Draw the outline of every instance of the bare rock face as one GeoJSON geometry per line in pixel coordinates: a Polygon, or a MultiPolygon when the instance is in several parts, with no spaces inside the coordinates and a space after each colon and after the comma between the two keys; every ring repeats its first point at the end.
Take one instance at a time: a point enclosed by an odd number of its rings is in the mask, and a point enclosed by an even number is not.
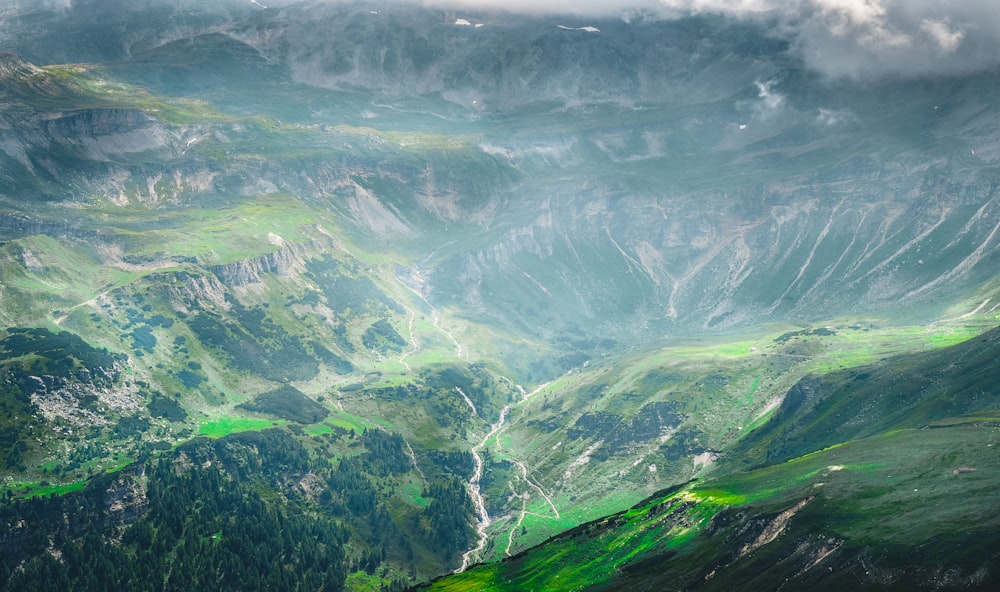
{"type": "Polygon", "coordinates": [[[302,268],[301,248],[293,245],[284,244],[276,250],[258,257],[213,267],[210,269],[225,286],[236,287],[260,283],[262,274],[269,274],[284,275],[294,270],[302,268]]]}
{"type": "Polygon", "coordinates": [[[142,479],[145,474],[134,474],[133,470],[120,472],[115,479],[109,484],[104,493],[105,517],[108,526],[118,527],[126,526],[135,522],[143,516],[148,508],[149,502],[142,479]]]}
{"type": "Polygon", "coordinates": [[[78,150],[86,157],[98,161],[107,160],[116,155],[131,154],[162,149],[169,145],[170,136],[165,127],[141,111],[116,109],[93,109],[57,115],[40,122],[41,131],[47,139],[57,145],[78,150]]]}

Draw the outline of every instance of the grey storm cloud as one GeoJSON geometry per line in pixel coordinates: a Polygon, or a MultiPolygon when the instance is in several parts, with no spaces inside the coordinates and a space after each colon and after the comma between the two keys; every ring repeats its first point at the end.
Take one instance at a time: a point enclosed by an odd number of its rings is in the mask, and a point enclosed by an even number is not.
{"type": "Polygon", "coordinates": [[[538,14],[575,14],[580,16],[633,18],[637,16],[668,18],[701,13],[716,13],[738,18],[758,20],[772,27],[773,34],[787,39],[810,67],[832,78],[849,77],[912,76],[962,74],[996,68],[1000,63],[1000,2],[992,0],[611,0],[422,0],[424,4],[469,9],[495,9],[538,14]]]}

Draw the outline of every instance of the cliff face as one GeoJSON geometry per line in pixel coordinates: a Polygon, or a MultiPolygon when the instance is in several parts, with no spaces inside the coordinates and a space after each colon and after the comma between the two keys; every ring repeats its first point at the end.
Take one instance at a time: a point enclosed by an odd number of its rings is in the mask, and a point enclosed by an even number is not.
{"type": "Polygon", "coordinates": [[[92,240],[98,238],[98,233],[83,229],[69,222],[62,222],[33,218],[16,214],[5,213],[0,215],[0,232],[4,237],[34,235],[43,235],[84,239],[92,240]]]}
{"type": "Polygon", "coordinates": [[[304,263],[302,256],[304,248],[299,246],[284,243],[277,250],[258,257],[212,267],[210,271],[215,274],[224,285],[231,287],[237,287],[260,283],[262,279],[262,274],[285,275],[294,271],[304,271],[304,263]]]}
{"type": "Polygon", "coordinates": [[[629,330],[626,318],[643,318],[651,335],[693,327],[701,330],[739,326],[758,321],[830,317],[861,309],[906,319],[934,313],[936,304],[990,280],[1000,245],[997,224],[977,224],[977,220],[1000,219],[1000,206],[991,185],[974,181],[965,186],[928,187],[923,179],[883,173],[871,181],[852,180],[851,195],[837,195],[836,183],[802,179],[794,189],[765,184],[756,195],[698,192],[688,195],[593,195],[601,190],[582,188],[571,195],[546,199],[520,224],[486,244],[445,257],[429,275],[432,294],[498,319],[518,319],[527,326],[567,327],[580,319],[607,324],[606,331],[629,330]],[[897,194],[871,199],[882,182],[902,184],[897,194]],[[495,297],[502,290],[516,292],[522,298],[515,306],[495,297]],[[527,317],[523,302],[537,303],[536,318],[527,317]]]}
{"type": "Polygon", "coordinates": [[[169,149],[174,139],[167,128],[141,111],[126,109],[83,109],[81,110],[49,112],[36,115],[9,113],[0,118],[0,149],[8,162],[0,161],[4,168],[16,174],[20,168],[35,174],[51,173],[58,164],[72,165],[83,161],[109,162],[132,154],[169,149]],[[56,158],[68,162],[57,164],[56,158]]]}
{"type": "Polygon", "coordinates": [[[123,155],[163,149],[168,146],[171,138],[165,127],[142,112],[134,110],[106,109],[93,109],[79,112],[65,113],[40,121],[40,131],[46,139],[56,145],[74,150],[81,157],[100,161],[123,155]]]}

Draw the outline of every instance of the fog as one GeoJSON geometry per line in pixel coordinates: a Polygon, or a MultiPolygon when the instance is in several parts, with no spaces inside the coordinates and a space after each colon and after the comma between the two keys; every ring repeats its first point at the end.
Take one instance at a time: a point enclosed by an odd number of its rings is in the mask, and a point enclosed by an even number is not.
{"type": "Polygon", "coordinates": [[[692,14],[711,13],[760,21],[771,27],[775,35],[788,39],[808,66],[832,78],[859,77],[950,75],[991,69],[1000,65],[1000,4],[992,0],[633,0],[596,1],[556,0],[422,0],[426,4],[442,7],[459,7],[470,10],[489,8],[537,14],[574,14],[581,17],[660,18],[676,18],[692,14]]]}

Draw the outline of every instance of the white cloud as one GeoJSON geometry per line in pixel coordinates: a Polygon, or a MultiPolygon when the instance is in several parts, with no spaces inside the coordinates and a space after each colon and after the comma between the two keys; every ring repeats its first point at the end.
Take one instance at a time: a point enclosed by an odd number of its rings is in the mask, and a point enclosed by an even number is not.
{"type": "Polygon", "coordinates": [[[712,12],[743,18],[768,19],[812,68],[832,77],[879,77],[889,75],[907,76],[957,74],[1000,67],[1000,2],[993,0],[663,0],[662,5],[671,14],[712,12]]]}
{"type": "Polygon", "coordinates": [[[858,119],[850,110],[836,110],[820,108],[817,114],[816,121],[825,126],[834,127],[853,122],[858,119]]]}
{"type": "Polygon", "coordinates": [[[783,108],[786,102],[785,96],[777,92],[773,89],[774,81],[761,82],[756,80],[755,84],[758,90],[758,97],[762,100],[754,106],[755,115],[757,119],[766,120],[783,108]]]}
{"type": "Polygon", "coordinates": [[[924,19],[921,24],[921,30],[930,36],[945,52],[954,52],[959,46],[966,34],[960,30],[952,30],[947,22],[942,20],[924,19]]]}

